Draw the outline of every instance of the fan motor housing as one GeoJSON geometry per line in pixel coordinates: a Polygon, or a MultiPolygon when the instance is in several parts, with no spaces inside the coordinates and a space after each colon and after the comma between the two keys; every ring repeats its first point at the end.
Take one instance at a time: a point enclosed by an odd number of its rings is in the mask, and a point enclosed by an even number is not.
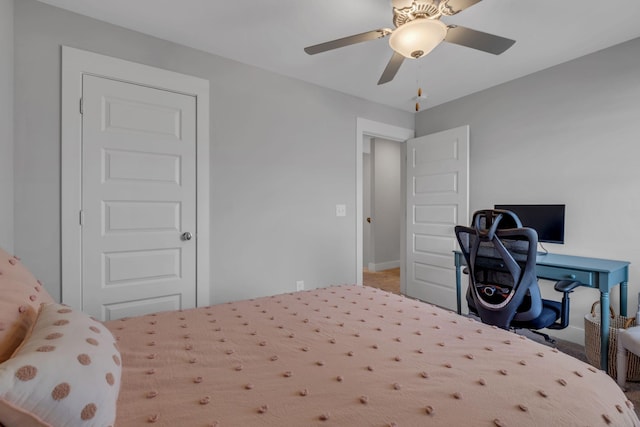
{"type": "MultiPolygon", "coordinates": [[[[396,27],[399,27],[404,24],[419,18],[424,18],[435,19],[439,18],[442,14],[440,6],[440,1],[436,0],[432,1],[414,0],[413,4],[409,7],[400,9],[394,8],[394,15],[393,22],[396,27]]],[[[442,2],[443,6],[447,2],[442,2]]]]}

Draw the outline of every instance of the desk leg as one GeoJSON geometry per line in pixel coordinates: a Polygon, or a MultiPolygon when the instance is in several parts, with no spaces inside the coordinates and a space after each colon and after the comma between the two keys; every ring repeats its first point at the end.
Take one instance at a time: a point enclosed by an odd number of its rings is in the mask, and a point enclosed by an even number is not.
{"type": "Polygon", "coordinates": [[[609,293],[601,291],[600,303],[600,307],[601,331],[600,355],[601,363],[600,362],[601,369],[607,372],[608,362],[609,329],[610,324],[609,301],[609,293]]]}
{"type": "Polygon", "coordinates": [[[620,315],[623,316],[627,316],[627,300],[628,282],[624,281],[620,283],[620,315]]]}
{"type": "Polygon", "coordinates": [[[456,259],[455,267],[456,273],[456,296],[457,310],[457,314],[461,315],[461,277],[460,266],[456,259]]]}

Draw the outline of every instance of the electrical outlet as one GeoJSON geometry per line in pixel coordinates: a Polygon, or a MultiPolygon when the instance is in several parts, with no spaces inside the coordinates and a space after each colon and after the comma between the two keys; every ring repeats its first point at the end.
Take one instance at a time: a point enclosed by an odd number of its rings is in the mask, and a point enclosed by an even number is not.
{"type": "Polygon", "coordinates": [[[296,290],[299,291],[300,291],[304,290],[304,281],[300,280],[301,281],[296,281],[296,290]]]}
{"type": "Polygon", "coordinates": [[[337,206],[336,204],[336,216],[339,217],[345,217],[346,215],[346,205],[342,204],[338,204],[337,206]]]}

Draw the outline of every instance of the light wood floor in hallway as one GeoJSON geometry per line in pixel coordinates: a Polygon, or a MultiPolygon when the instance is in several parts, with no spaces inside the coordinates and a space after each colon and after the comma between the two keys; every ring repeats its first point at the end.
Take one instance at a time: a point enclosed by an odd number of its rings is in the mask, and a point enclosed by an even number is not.
{"type": "Polygon", "coordinates": [[[396,294],[400,294],[400,267],[376,272],[371,272],[366,269],[363,270],[363,283],[365,286],[369,286],[385,290],[396,294]]]}

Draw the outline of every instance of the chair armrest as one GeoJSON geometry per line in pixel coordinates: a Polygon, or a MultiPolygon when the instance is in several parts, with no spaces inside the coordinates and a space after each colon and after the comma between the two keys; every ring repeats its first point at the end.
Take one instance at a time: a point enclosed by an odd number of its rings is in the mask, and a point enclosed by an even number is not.
{"type": "Polygon", "coordinates": [[[560,322],[556,322],[548,328],[551,329],[563,329],[567,327],[569,323],[569,309],[570,301],[569,294],[572,293],[575,288],[581,285],[581,282],[574,280],[560,280],[555,284],[554,288],[555,290],[563,293],[561,305],[560,322]]]}
{"type": "Polygon", "coordinates": [[[562,280],[560,281],[559,281],[555,284],[554,289],[559,292],[568,293],[572,292],[575,288],[581,285],[581,282],[573,280],[562,280]]]}

